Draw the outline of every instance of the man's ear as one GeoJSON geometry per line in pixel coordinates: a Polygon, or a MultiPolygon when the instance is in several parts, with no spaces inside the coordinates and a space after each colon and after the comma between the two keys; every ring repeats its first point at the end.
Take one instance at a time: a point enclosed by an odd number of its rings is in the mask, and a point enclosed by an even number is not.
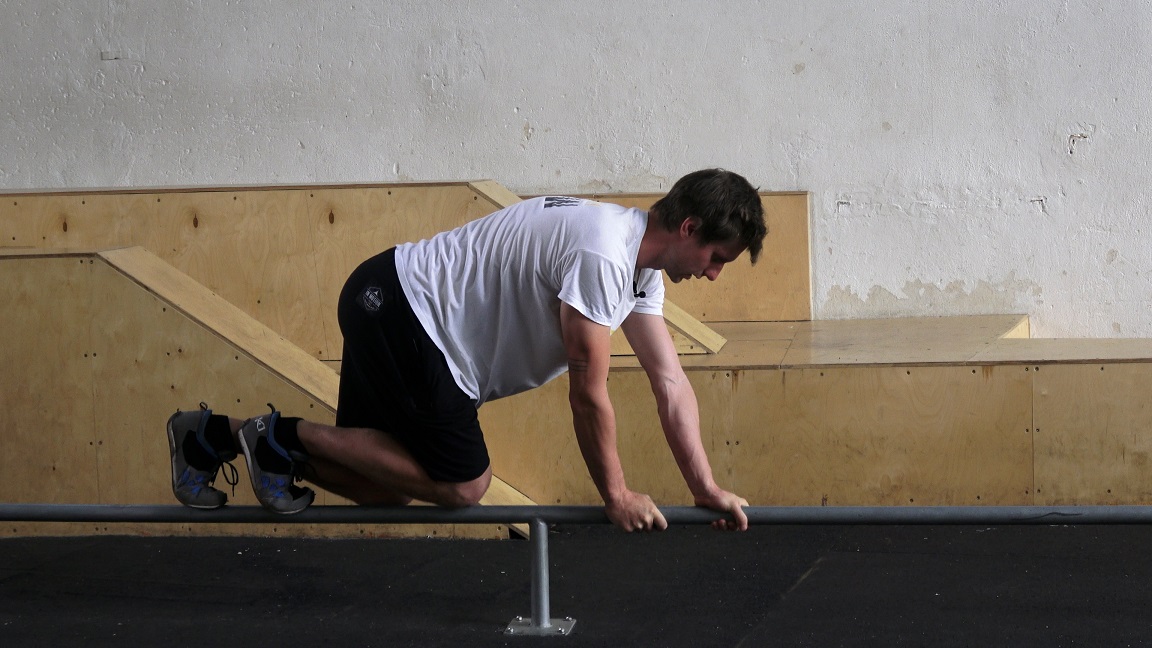
{"type": "Polygon", "coordinates": [[[683,220],[678,231],[683,238],[691,238],[697,231],[699,227],[699,224],[696,218],[692,217],[688,217],[683,220]]]}

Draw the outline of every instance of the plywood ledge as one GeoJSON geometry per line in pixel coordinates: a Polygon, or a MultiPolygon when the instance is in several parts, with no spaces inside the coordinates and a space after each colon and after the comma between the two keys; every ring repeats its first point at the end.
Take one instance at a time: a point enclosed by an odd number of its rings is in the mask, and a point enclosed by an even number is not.
{"type": "Polygon", "coordinates": [[[1011,329],[1005,332],[1001,337],[1003,339],[1027,339],[1031,338],[1030,329],[1030,318],[1026,315],[1021,315],[1018,323],[1011,329]]]}
{"type": "MultiPolygon", "coordinates": [[[[707,355],[710,351],[696,341],[682,334],[673,327],[668,327],[676,353],[681,356],[707,355]]],[[[630,357],[635,359],[635,353],[628,342],[624,333],[618,329],[611,337],[611,343],[610,352],[613,357],[630,357]]]]}
{"type": "Polygon", "coordinates": [[[684,310],[673,303],[666,301],[664,305],[664,315],[667,322],[679,332],[695,341],[710,353],[714,354],[719,352],[728,341],[713,329],[697,319],[684,310]]]}
{"type": "Polygon", "coordinates": [[[521,202],[521,198],[501,184],[491,180],[469,182],[469,186],[476,194],[492,203],[495,211],[512,205],[521,202]]]}
{"type": "Polygon", "coordinates": [[[288,183],[283,184],[185,185],[141,187],[93,187],[89,188],[8,190],[0,191],[0,197],[5,198],[88,196],[104,195],[109,196],[238,192],[266,192],[308,190],[314,191],[339,190],[462,187],[471,184],[468,180],[450,180],[444,181],[410,182],[376,182],[329,184],[310,184],[288,183]]]}
{"type": "Polygon", "coordinates": [[[6,247],[0,246],[0,260],[11,259],[46,258],[77,257],[89,258],[94,256],[101,250],[60,248],[40,248],[24,246],[12,247],[6,247]]]}
{"type": "MultiPolygon", "coordinates": [[[[678,355],[706,355],[719,353],[727,342],[726,338],[679,307],[668,301],[664,302],[664,317],[678,355]]],[[[612,337],[611,355],[616,356],[635,356],[634,352],[621,331],[617,331],[612,337]]]]}

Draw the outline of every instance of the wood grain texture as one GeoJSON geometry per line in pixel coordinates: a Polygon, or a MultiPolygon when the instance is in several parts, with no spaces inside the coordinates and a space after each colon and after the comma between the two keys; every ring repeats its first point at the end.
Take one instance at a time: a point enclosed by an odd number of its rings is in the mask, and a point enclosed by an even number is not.
{"type": "Polygon", "coordinates": [[[1149,386],[1152,382],[1152,363],[1078,363],[1073,364],[1055,363],[1031,367],[1036,383],[1036,417],[1034,431],[1036,450],[1036,503],[1045,505],[1110,504],[1152,504],[1152,401],[1149,397],[1149,386]]]}

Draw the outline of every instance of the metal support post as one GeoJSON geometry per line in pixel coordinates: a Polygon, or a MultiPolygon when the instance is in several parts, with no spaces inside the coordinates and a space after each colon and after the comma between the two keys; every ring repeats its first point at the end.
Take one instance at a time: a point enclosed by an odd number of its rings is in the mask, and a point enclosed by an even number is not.
{"type": "Polygon", "coordinates": [[[533,636],[569,635],[577,621],[569,617],[564,619],[550,619],[549,565],[548,550],[548,526],[542,519],[534,518],[529,523],[533,559],[531,588],[532,606],[532,614],[530,618],[517,617],[510,622],[505,631],[506,635],[533,636]]]}

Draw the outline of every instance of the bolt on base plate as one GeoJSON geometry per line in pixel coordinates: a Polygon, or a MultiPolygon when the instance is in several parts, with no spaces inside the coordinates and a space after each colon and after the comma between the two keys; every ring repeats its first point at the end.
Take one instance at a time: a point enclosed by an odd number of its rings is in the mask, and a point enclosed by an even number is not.
{"type": "Polygon", "coordinates": [[[566,636],[572,633],[576,620],[569,617],[562,619],[551,619],[547,625],[539,626],[534,624],[531,618],[517,617],[509,623],[504,632],[505,635],[528,636],[566,636]]]}

